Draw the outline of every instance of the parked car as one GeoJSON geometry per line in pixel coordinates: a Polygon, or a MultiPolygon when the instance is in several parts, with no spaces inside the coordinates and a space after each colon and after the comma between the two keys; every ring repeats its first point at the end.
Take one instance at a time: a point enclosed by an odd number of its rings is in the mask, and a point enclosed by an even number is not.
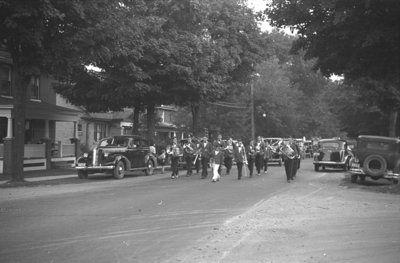
{"type": "Polygon", "coordinates": [[[78,173],[78,177],[83,179],[88,177],[88,174],[95,173],[111,172],[116,179],[122,179],[124,176],[126,171],[135,171],[140,170],[144,171],[146,175],[152,175],[155,167],[157,167],[157,159],[154,153],[150,149],[149,142],[139,136],[131,135],[121,136],[123,135],[102,139],[92,151],[85,153],[77,159],[75,167],[78,173]]]}
{"type": "Polygon", "coordinates": [[[269,158],[268,163],[278,163],[280,167],[281,166],[282,166],[283,161],[282,160],[282,156],[279,149],[279,145],[282,143],[283,139],[284,138],[269,137],[271,138],[264,138],[264,142],[268,142],[269,146],[271,150],[271,158],[269,158]]]}
{"type": "Polygon", "coordinates": [[[333,138],[335,139],[323,139],[319,140],[316,149],[313,154],[314,161],[313,162],[315,171],[318,171],[321,166],[324,171],[327,167],[332,168],[341,168],[346,171],[349,169],[350,161],[352,155],[351,151],[347,148],[347,141],[340,139],[333,138]]]}
{"type": "Polygon", "coordinates": [[[354,184],[357,181],[358,177],[363,181],[367,177],[376,180],[383,178],[391,181],[396,185],[398,182],[400,171],[400,139],[398,138],[378,136],[370,136],[362,135],[358,137],[354,157],[352,159],[350,168],[351,180],[354,184]]]}

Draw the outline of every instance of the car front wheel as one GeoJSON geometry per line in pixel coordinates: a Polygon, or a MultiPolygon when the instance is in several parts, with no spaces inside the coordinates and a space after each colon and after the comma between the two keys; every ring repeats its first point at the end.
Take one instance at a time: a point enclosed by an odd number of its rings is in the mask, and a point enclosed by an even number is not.
{"type": "Polygon", "coordinates": [[[145,170],[145,174],[148,176],[152,175],[154,171],[154,164],[152,160],[150,160],[147,162],[147,166],[145,170]]]}
{"type": "Polygon", "coordinates": [[[120,179],[124,178],[125,170],[125,165],[123,161],[118,161],[114,169],[113,174],[114,178],[119,179],[120,179]]]}
{"type": "Polygon", "coordinates": [[[319,170],[319,165],[315,164],[317,165],[314,165],[314,170],[317,171],[319,170]]]}

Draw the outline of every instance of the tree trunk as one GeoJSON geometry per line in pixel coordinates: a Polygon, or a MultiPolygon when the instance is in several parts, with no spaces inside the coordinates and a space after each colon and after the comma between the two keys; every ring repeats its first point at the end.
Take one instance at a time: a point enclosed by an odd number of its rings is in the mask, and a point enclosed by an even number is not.
{"type": "Polygon", "coordinates": [[[139,123],[140,111],[140,107],[134,107],[133,120],[132,134],[136,135],[139,134],[139,123]]]}
{"type": "Polygon", "coordinates": [[[200,114],[199,115],[200,108],[199,103],[194,103],[191,105],[192,117],[193,124],[192,129],[192,133],[197,137],[199,134],[199,124],[200,118],[199,120],[200,114]]]}
{"type": "Polygon", "coordinates": [[[149,142],[154,142],[155,132],[155,106],[154,104],[150,104],[148,105],[147,106],[147,122],[148,138],[149,142]]]}
{"type": "Polygon", "coordinates": [[[397,125],[398,113],[396,110],[392,110],[390,113],[389,120],[389,132],[388,130],[389,137],[396,137],[396,129],[397,125]]]}
{"type": "Polygon", "coordinates": [[[14,98],[14,107],[13,111],[14,117],[14,132],[15,138],[12,150],[12,161],[13,159],[11,175],[12,173],[12,181],[24,181],[24,158],[25,136],[25,118],[27,98],[27,89],[30,84],[30,79],[26,79],[23,75],[19,73],[19,69],[17,65],[14,64],[13,76],[14,98]]]}

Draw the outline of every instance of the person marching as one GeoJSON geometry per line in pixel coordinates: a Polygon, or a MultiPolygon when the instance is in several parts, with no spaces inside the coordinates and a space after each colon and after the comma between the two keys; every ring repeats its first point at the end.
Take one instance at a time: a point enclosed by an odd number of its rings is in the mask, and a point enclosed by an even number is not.
{"type": "Polygon", "coordinates": [[[209,142],[207,137],[204,137],[202,142],[200,144],[200,151],[202,170],[202,174],[201,178],[204,179],[208,176],[208,166],[212,152],[213,148],[211,143],[209,142]]]}
{"type": "Polygon", "coordinates": [[[192,170],[193,162],[195,157],[194,153],[196,152],[196,143],[195,145],[192,141],[192,134],[191,136],[189,133],[187,141],[188,140],[184,145],[183,148],[183,154],[186,164],[187,172],[187,176],[193,175],[192,174],[192,170]]]}
{"type": "Polygon", "coordinates": [[[175,136],[173,139],[172,145],[168,148],[167,153],[167,154],[171,155],[171,167],[172,171],[171,178],[172,179],[178,178],[179,173],[179,169],[178,164],[179,166],[179,159],[181,155],[182,157],[182,150],[180,146],[177,141],[177,139],[175,136]]]}
{"type": "Polygon", "coordinates": [[[265,144],[264,159],[264,173],[267,174],[268,169],[268,165],[269,159],[270,159],[272,155],[272,151],[270,146],[268,142],[266,141],[265,140],[265,144]]]}
{"type": "Polygon", "coordinates": [[[300,167],[301,154],[299,145],[298,145],[294,139],[291,139],[290,141],[290,145],[291,147],[294,151],[295,158],[294,159],[294,166],[292,172],[292,176],[293,178],[296,177],[297,173],[297,171],[300,167]]]}
{"type": "Polygon", "coordinates": [[[282,142],[281,149],[281,151],[283,156],[285,171],[288,184],[292,180],[294,180],[295,170],[297,170],[296,164],[295,161],[296,155],[295,148],[293,144],[293,140],[290,138],[288,142],[282,142]]]}
{"type": "Polygon", "coordinates": [[[226,144],[224,150],[224,164],[226,168],[226,174],[229,175],[232,167],[233,157],[235,146],[233,143],[232,137],[231,139],[230,137],[226,144]]]}
{"type": "Polygon", "coordinates": [[[212,167],[213,173],[212,182],[216,182],[220,180],[221,175],[220,174],[219,169],[222,164],[224,160],[224,151],[222,147],[218,145],[217,145],[215,149],[213,151],[211,157],[212,163],[212,167]]]}
{"type": "Polygon", "coordinates": [[[196,174],[199,174],[200,169],[201,165],[201,152],[200,145],[201,141],[198,141],[196,145],[196,152],[194,154],[194,158],[193,163],[192,163],[194,167],[196,170],[196,174]]]}
{"type": "MultiPolygon", "coordinates": [[[[221,147],[223,149],[225,148],[225,144],[223,140],[222,139],[222,135],[220,134],[218,134],[217,138],[218,139],[213,142],[213,148],[215,149],[219,147],[221,147]]],[[[221,164],[218,169],[219,174],[221,175],[222,171],[222,164],[221,164]]]]}
{"type": "MultiPolygon", "coordinates": [[[[242,170],[243,164],[247,164],[246,152],[245,151],[242,141],[239,139],[236,146],[233,151],[233,155],[237,166],[238,172],[238,180],[241,180],[242,174],[242,170]]],[[[245,169],[247,169],[246,166],[245,169]]]]}
{"type": "Polygon", "coordinates": [[[261,137],[262,136],[258,136],[255,145],[255,166],[257,171],[257,175],[260,176],[260,173],[262,168],[264,164],[264,157],[265,145],[261,137]]]}
{"type": "Polygon", "coordinates": [[[250,174],[249,176],[252,177],[254,168],[255,156],[255,151],[254,142],[255,141],[251,140],[248,147],[247,152],[247,158],[248,166],[250,174]]]}

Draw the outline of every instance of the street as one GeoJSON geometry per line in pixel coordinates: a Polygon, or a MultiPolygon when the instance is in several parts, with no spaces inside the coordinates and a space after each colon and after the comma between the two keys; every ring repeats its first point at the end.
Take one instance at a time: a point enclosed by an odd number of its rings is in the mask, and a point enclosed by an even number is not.
{"type": "Polygon", "coordinates": [[[268,174],[237,180],[235,168],[230,176],[223,175],[220,182],[211,183],[209,178],[202,180],[198,174],[187,178],[182,170],[179,179],[171,180],[168,173],[151,176],[133,175],[121,180],[115,180],[105,175],[94,175],[87,180],[69,179],[77,183],[8,189],[0,189],[0,229],[2,236],[0,247],[0,262],[228,262],[397,262],[400,255],[400,207],[397,194],[383,192],[392,187],[385,182],[371,182],[365,185],[348,184],[342,171],[330,170],[314,173],[311,158],[302,161],[298,177],[290,185],[286,182],[283,167],[271,166],[268,174]],[[372,188],[382,192],[371,192],[372,188]]]}
{"type": "MultiPolygon", "coordinates": [[[[222,176],[221,181],[217,183],[210,183],[211,176],[204,180],[200,179],[200,175],[184,176],[185,172],[181,171],[179,179],[171,180],[168,174],[150,176],[131,176],[119,181],[103,175],[93,175],[85,183],[77,185],[71,184],[44,187],[43,191],[48,191],[46,195],[41,195],[31,198],[1,202],[1,212],[0,227],[2,235],[0,254],[0,262],[159,262],[173,255],[208,231],[212,231],[231,218],[245,212],[250,208],[287,186],[282,166],[270,166],[270,175],[263,174],[259,177],[245,178],[238,182],[236,168],[230,176],[222,176]]],[[[27,192],[33,189],[25,188],[27,192]]]]}

